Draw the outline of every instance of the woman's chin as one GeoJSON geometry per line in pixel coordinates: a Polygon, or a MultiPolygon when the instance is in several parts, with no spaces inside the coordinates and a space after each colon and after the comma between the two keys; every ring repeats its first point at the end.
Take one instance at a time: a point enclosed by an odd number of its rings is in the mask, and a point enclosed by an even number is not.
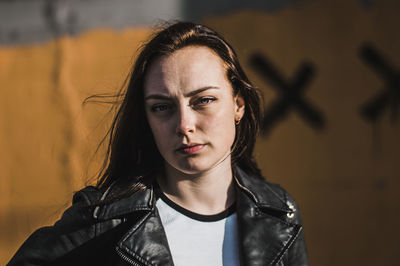
{"type": "Polygon", "coordinates": [[[217,166],[221,166],[227,163],[230,165],[230,153],[229,151],[222,156],[209,158],[211,156],[198,156],[179,158],[175,158],[175,160],[168,161],[166,162],[167,166],[172,168],[176,171],[186,174],[194,175],[204,173],[216,167],[217,166]]]}
{"type": "Polygon", "coordinates": [[[212,166],[213,165],[202,162],[190,160],[186,160],[182,161],[182,160],[173,164],[169,163],[168,163],[170,167],[174,168],[176,170],[185,174],[191,174],[191,175],[203,173],[212,168],[212,166]]]}

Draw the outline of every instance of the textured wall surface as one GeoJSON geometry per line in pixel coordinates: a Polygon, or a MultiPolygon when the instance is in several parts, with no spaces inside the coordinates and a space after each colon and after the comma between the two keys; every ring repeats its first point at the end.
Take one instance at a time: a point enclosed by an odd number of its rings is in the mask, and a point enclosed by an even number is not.
{"type": "MultiPolygon", "coordinates": [[[[238,9],[234,12],[203,17],[201,21],[223,34],[237,51],[240,59],[251,80],[263,90],[268,116],[276,102],[283,102],[290,106],[273,120],[266,121],[266,133],[257,140],[256,155],[265,176],[271,181],[281,184],[296,198],[302,211],[311,265],[397,265],[398,214],[400,167],[398,163],[400,155],[400,106],[398,77],[400,72],[400,36],[398,32],[400,4],[393,0],[377,1],[372,4],[341,0],[337,1],[300,1],[295,5],[282,5],[273,12],[238,9]],[[376,111],[376,117],[362,113],[363,108],[382,94],[388,97],[376,111]],[[305,106],[285,98],[288,87],[301,92],[297,96],[305,106]],[[271,63],[267,66],[259,64],[260,60],[271,63]],[[316,113],[305,111],[306,107],[316,113]]],[[[53,223],[70,203],[72,193],[86,184],[91,183],[102,154],[92,157],[97,144],[105,132],[112,116],[107,113],[110,106],[103,104],[88,104],[82,107],[82,100],[95,93],[111,93],[117,91],[123,82],[139,46],[151,31],[145,27],[131,26],[121,30],[96,27],[71,35],[63,35],[64,31],[54,31],[52,36],[62,36],[33,44],[8,43],[0,48],[0,264],[4,264],[28,235],[37,227],[53,223]]]]}
{"type": "Polygon", "coordinates": [[[101,149],[97,157],[93,157],[97,144],[105,134],[112,115],[108,113],[110,106],[106,104],[93,104],[81,105],[85,98],[96,93],[115,93],[121,85],[129,69],[140,42],[147,38],[149,30],[137,28],[121,32],[116,32],[109,30],[99,30],[80,35],[74,38],[66,37],[38,45],[5,47],[0,49],[0,85],[2,97],[0,97],[0,168],[2,173],[0,182],[0,265],[4,263],[33,229],[41,225],[49,224],[59,217],[62,210],[70,204],[72,193],[91,181],[100,161],[101,149]]]}

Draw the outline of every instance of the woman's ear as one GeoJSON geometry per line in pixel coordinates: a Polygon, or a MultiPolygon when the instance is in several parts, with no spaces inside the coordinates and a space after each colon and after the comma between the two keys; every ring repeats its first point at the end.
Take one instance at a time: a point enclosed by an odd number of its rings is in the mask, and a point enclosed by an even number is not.
{"type": "Polygon", "coordinates": [[[234,99],[235,103],[235,120],[236,122],[240,122],[244,114],[245,110],[245,103],[244,99],[239,95],[241,94],[237,94],[234,99]]]}

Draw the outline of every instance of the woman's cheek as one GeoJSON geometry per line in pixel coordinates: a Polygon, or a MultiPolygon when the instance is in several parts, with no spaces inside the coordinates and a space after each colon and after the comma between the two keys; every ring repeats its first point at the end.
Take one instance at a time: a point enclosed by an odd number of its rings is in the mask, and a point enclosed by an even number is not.
{"type": "Polygon", "coordinates": [[[150,126],[153,136],[155,139],[156,144],[159,146],[164,146],[163,139],[167,138],[168,131],[165,130],[165,124],[158,120],[153,118],[154,119],[149,119],[150,126]]]}
{"type": "Polygon", "coordinates": [[[220,138],[225,138],[230,137],[233,133],[233,136],[235,131],[234,120],[234,115],[230,112],[228,111],[231,109],[225,108],[220,108],[212,111],[205,121],[206,126],[208,130],[213,132],[219,136],[214,136],[220,138]]]}

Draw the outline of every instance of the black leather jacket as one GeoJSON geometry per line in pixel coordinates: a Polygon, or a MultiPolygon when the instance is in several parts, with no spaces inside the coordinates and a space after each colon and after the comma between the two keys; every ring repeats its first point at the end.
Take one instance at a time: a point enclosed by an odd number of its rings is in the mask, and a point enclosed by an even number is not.
{"type": "MultiPolygon", "coordinates": [[[[86,187],[74,195],[72,206],[66,210],[62,217],[54,226],[41,228],[33,233],[20,248],[11,260],[8,265],[111,265],[173,265],[165,233],[155,204],[156,198],[152,187],[134,194],[127,198],[98,207],[86,207],[105,198],[116,189],[112,187],[108,191],[103,193],[92,187],[86,187]]],[[[250,177],[241,170],[237,168],[236,187],[237,216],[239,228],[239,241],[241,265],[294,265],[299,266],[308,265],[303,230],[297,205],[291,197],[279,186],[268,182],[260,178],[250,177]]]]}

